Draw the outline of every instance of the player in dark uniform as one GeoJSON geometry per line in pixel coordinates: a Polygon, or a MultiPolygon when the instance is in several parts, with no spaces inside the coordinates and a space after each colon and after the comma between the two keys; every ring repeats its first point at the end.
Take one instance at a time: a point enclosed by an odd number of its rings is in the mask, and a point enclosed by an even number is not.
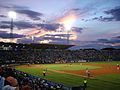
{"type": "Polygon", "coordinates": [[[117,70],[120,70],[120,67],[118,63],[117,66],[117,70]]]}

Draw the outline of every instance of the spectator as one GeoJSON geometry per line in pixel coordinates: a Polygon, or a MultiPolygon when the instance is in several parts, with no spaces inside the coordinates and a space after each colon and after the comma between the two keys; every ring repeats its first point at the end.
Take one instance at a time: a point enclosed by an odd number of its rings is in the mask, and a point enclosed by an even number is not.
{"type": "Polygon", "coordinates": [[[0,90],[2,90],[2,89],[4,85],[5,78],[0,76],[0,90]]]}
{"type": "Polygon", "coordinates": [[[5,86],[1,89],[4,90],[19,90],[19,87],[16,85],[18,85],[17,81],[14,77],[8,76],[10,77],[7,77],[5,81],[5,86]]]}

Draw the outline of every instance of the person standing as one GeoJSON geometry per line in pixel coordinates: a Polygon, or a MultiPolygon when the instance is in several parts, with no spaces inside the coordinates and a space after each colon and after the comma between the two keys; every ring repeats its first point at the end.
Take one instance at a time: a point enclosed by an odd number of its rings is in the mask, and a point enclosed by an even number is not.
{"type": "Polygon", "coordinates": [[[30,65],[30,63],[27,63],[28,68],[30,65]]]}
{"type": "Polygon", "coordinates": [[[89,79],[90,76],[90,71],[88,69],[87,75],[89,79]]]}
{"type": "Polygon", "coordinates": [[[46,76],[46,70],[43,70],[43,76],[46,76]]]}
{"type": "Polygon", "coordinates": [[[85,89],[87,86],[87,79],[85,78],[83,82],[85,89]]]}
{"type": "Polygon", "coordinates": [[[120,70],[120,67],[118,63],[117,66],[117,70],[120,70]]]}
{"type": "Polygon", "coordinates": [[[88,71],[89,71],[87,67],[85,72],[86,76],[88,75],[88,71]]]}
{"type": "Polygon", "coordinates": [[[90,76],[90,69],[89,71],[87,67],[85,72],[87,77],[89,78],[90,76]]]}

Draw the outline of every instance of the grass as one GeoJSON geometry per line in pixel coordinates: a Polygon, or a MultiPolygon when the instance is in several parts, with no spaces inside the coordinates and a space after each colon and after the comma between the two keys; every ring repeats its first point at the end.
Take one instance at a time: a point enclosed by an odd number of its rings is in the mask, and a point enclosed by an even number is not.
{"type": "Polygon", "coordinates": [[[120,61],[109,61],[111,62],[107,61],[102,61],[98,62],[89,62],[91,63],[104,64],[108,64],[115,65],[119,64],[120,66],[120,61]]]}
{"type": "Polygon", "coordinates": [[[120,88],[120,74],[111,74],[113,75],[108,75],[96,77],[96,80],[88,80],[89,83],[87,84],[89,85],[87,89],[88,90],[119,90],[120,88]]]}
{"type": "MultiPolygon", "coordinates": [[[[120,86],[120,74],[111,74],[113,75],[97,76],[96,79],[88,79],[88,85],[87,90],[119,90],[120,86]]],[[[39,68],[40,67],[30,68],[25,68],[20,66],[16,67],[16,69],[22,71],[26,72],[35,76],[40,76],[38,77],[44,78],[42,75],[42,73],[43,69],[42,68],[49,68],[49,69],[60,70],[83,70],[87,68],[91,69],[100,68],[102,67],[96,67],[84,65],[85,64],[81,65],[80,63],[74,63],[76,64],[72,64],[72,69],[70,64],[44,64],[36,65],[41,67],[43,67],[41,68],[39,68]]],[[[69,74],[62,74],[48,70],[48,75],[46,76],[45,79],[56,82],[56,83],[60,83],[66,85],[64,86],[73,87],[83,85],[83,80],[84,78],[77,76],[76,76],[69,74]]],[[[97,65],[98,63],[101,64],[109,64],[116,65],[118,63],[120,64],[120,62],[101,62],[97,62],[97,65]]],[[[96,62],[90,62],[92,63],[96,63],[96,62]]]]}
{"type": "Polygon", "coordinates": [[[102,67],[94,66],[95,67],[87,65],[82,65],[79,63],[75,63],[71,65],[69,64],[50,64],[40,65],[44,68],[47,68],[57,70],[85,70],[86,68],[93,69],[100,68],[102,67]]]}

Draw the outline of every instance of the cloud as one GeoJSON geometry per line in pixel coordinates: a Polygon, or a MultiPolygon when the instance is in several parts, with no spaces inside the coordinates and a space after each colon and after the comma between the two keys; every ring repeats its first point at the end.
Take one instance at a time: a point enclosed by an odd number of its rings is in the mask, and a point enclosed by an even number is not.
{"type": "Polygon", "coordinates": [[[28,7],[24,6],[12,5],[12,8],[14,8],[18,10],[25,10],[30,9],[28,7]]]}
{"type": "MultiPolygon", "coordinates": [[[[53,44],[54,43],[59,44],[57,43],[61,44],[65,44],[67,41],[67,37],[66,39],[67,34],[56,34],[50,33],[52,34],[45,34],[41,36],[37,37],[34,37],[34,42],[37,43],[52,43],[53,44]]],[[[32,36],[31,38],[32,34],[31,36],[18,39],[17,42],[18,43],[32,43],[32,36]]]]}
{"type": "Polygon", "coordinates": [[[21,10],[20,9],[22,10],[23,9],[28,9],[28,7],[24,6],[20,6],[13,4],[4,3],[0,3],[0,8],[6,9],[10,9],[8,10],[12,9],[16,10],[15,9],[21,10]]]}
{"type": "MultiPolygon", "coordinates": [[[[62,40],[66,40],[67,38],[66,39],[67,35],[68,34],[54,34],[50,33],[52,34],[45,34],[43,37],[43,39],[47,40],[51,40],[54,41],[54,40],[58,41],[58,42],[62,40]]],[[[70,33],[69,35],[71,35],[70,33]]]]}
{"type": "Polygon", "coordinates": [[[47,34],[44,36],[53,37],[57,36],[60,37],[66,37],[68,35],[66,34],[53,34],[55,35],[51,34],[47,34]]]}
{"type": "Polygon", "coordinates": [[[116,38],[120,39],[120,36],[115,36],[117,37],[113,37],[116,38]]]}
{"type": "Polygon", "coordinates": [[[79,41],[74,40],[69,42],[73,42],[71,44],[73,43],[73,45],[77,45],[76,46],[69,48],[73,50],[80,49],[87,49],[85,48],[89,49],[88,48],[100,49],[105,47],[109,47],[112,46],[108,44],[104,44],[97,41],[80,41],[79,41]]]}
{"type": "Polygon", "coordinates": [[[74,25],[78,19],[83,17],[85,14],[89,12],[89,8],[86,9],[85,7],[84,10],[83,10],[79,8],[74,8],[72,9],[71,9],[63,13],[64,14],[60,17],[55,18],[52,22],[57,23],[59,23],[61,28],[61,31],[71,30],[70,29],[74,32],[79,33],[77,32],[82,33],[80,32],[84,29],[79,27],[74,27],[74,25]]]}
{"type": "MultiPolygon", "coordinates": [[[[21,29],[34,28],[35,27],[32,23],[23,21],[14,21],[14,27],[19,28],[17,29],[21,29]]],[[[0,28],[4,29],[9,28],[10,28],[10,21],[1,21],[1,27],[0,28]]]]}
{"type": "Polygon", "coordinates": [[[99,49],[107,47],[111,47],[111,45],[107,45],[96,43],[95,44],[93,43],[86,45],[80,47],[86,49],[90,48],[99,49]]]}
{"type": "MultiPolygon", "coordinates": [[[[10,38],[10,34],[4,31],[0,31],[0,38],[2,38],[6,39],[10,38]]],[[[21,35],[13,33],[13,38],[21,38],[25,36],[23,35],[21,35]]]]}
{"type": "Polygon", "coordinates": [[[64,12],[62,16],[58,17],[54,20],[53,21],[53,22],[58,23],[59,23],[64,26],[64,27],[69,29],[70,28],[72,27],[75,22],[79,17],[80,11],[79,13],[79,8],[74,8],[76,9],[71,9],[65,12],[65,14],[64,12]]]}
{"type": "MultiPolygon", "coordinates": [[[[14,21],[14,26],[18,28],[18,29],[22,29],[33,28],[39,28],[43,29],[47,31],[56,31],[56,29],[58,29],[61,25],[57,23],[49,24],[45,23],[47,24],[36,23],[32,24],[34,23],[23,21],[14,21]]],[[[0,28],[1,28],[5,29],[10,27],[10,21],[1,21],[1,27],[0,28]]]]}
{"type": "Polygon", "coordinates": [[[23,29],[32,28],[36,27],[31,23],[29,22],[19,21],[17,22],[14,23],[14,25],[19,29],[23,29]]]}
{"type": "Polygon", "coordinates": [[[78,20],[80,19],[84,21],[86,21],[86,19],[90,17],[92,14],[93,16],[93,11],[95,10],[95,6],[93,5],[94,6],[89,6],[88,4],[88,6],[77,8],[73,8],[69,10],[66,10],[65,13],[64,11],[60,17],[55,17],[57,18],[52,21],[59,23],[64,25],[63,26],[67,27],[71,27],[69,28],[74,27],[74,23],[78,20]]]}
{"type": "Polygon", "coordinates": [[[2,15],[0,15],[0,17],[5,18],[8,16],[2,15]]]}
{"type": "Polygon", "coordinates": [[[48,37],[44,37],[44,40],[46,40],[51,44],[67,44],[67,39],[65,38],[60,38],[48,37]]]}
{"type": "Polygon", "coordinates": [[[48,37],[44,37],[45,41],[46,40],[58,41],[58,42],[62,40],[67,40],[65,39],[60,38],[48,37]]]}
{"type": "Polygon", "coordinates": [[[32,43],[32,40],[30,39],[17,39],[17,43],[32,43]]]}
{"type": "Polygon", "coordinates": [[[95,17],[91,19],[93,20],[97,20],[106,22],[111,21],[115,20],[114,19],[114,17],[105,17],[101,16],[99,17],[95,17]]]}
{"type": "Polygon", "coordinates": [[[76,13],[75,14],[80,18],[81,18],[85,16],[87,16],[87,17],[91,14],[93,14],[93,12],[91,12],[97,8],[93,5],[91,7],[90,4],[86,6],[81,8],[74,8],[69,11],[76,13]]]}
{"type": "Polygon", "coordinates": [[[115,37],[114,37],[110,39],[98,39],[95,41],[80,41],[74,40],[70,42],[73,43],[76,45],[77,45],[77,47],[73,47],[70,49],[75,49],[88,48],[94,48],[99,49],[107,47],[120,48],[120,40],[119,36],[115,37]]]}
{"type": "Polygon", "coordinates": [[[24,14],[31,18],[31,19],[36,20],[41,20],[40,16],[43,16],[43,14],[38,12],[34,11],[27,9],[29,10],[15,10],[17,13],[24,14]]]}
{"type": "Polygon", "coordinates": [[[15,5],[7,4],[0,4],[1,15],[0,16],[0,17],[4,18],[2,17],[6,17],[4,14],[9,11],[13,10],[14,11],[18,13],[16,14],[20,14],[17,16],[20,16],[27,15],[23,17],[28,17],[33,20],[41,20],[41,16],[43,16],[43,13],[42,13],[35,11],[29,9],[28,7],[15,5]]]}
{"type": "Polygon", "coordinates": [[[117,48],[120,47],[120,36],[117,36],[113,37],[109,39],[104,38],[98,39],[94,41],[74,41],[75,44],[80,46],[78,47],[80,48],[94,48],[98,49],[108,47],[113,47],[117,48]]]}
{"type": "Polygon", "coordinates": [[[116,21],[120,21],[120,6],[118,6],[114,8],[104,12],[105,14],[112,15],[112,16],[116,21]]]}
{"type": "Polygon", "coordinates": [[[57,23],[49,24],[45,23],[47,24],[37,24],[37,26],[47,30],[53,31],[57,31],[55,30],[58,29],[61,25],[57,23]]]}
{"type": "Polygon", "coordinates": [[[120,21],[120,6],[118,6],[114,8],[103,12],[107,15],[111,15],[112,16],[105,17],[101,16],[92,18],[92,20],[97,20],[106,22],[113,21],[120,21]]]}
{"type": "Polygon", "coordinates": [[[109,42],[109,40],[107,39],[99,39],[96,41],[101,42],[109,42]]]}
{"type": "Polygon", "coordinates": [[[72,29],[71,30],[75,32],[81,33],[83,29],[83,28],[76,27],[72,27],[72,29]]]}
{"type": "Polygon", "coordinates": [[[118,37],[116,38],[115,36],[114,38],[108,39],[98,39],[97,41],[99,42],[109,44],[107,43],[111,44],[115,44],[120,43],[120,38],[118,37]]]}
{"type": "Polygon", "coordinates": [[[0,25],[0,28],[5,29],[10,28],[10,25],[0,25]]]}
{"type": "MultiPolygon", "coordinates": [[[[62,44],[63,44],[63,42],[66,42],[66,38],[55,38],[54,36],[50,35],[43,35],[45,36],[38,37],[34,37],[34,42],[37,43],[50,43],[54,44],[52,43],[56,44],[54,43],[59,44],[57,43],[62,44]],[[48,36],[49,36],[49,37],[48,38],[48,36]]],[[[26,37],[24,38],[17,39],[17,43],[32,43],[33,41],[31,37],[27,38],[26,37]]],[[[64,43],[64,44],[65,44],[66,43],[64,43]]]]}
{"type": "Polygon", "coordinates": [[[20,38],[22,39],[17,39],[17,43],[32,43],[32,39],[28,38],[20,38]]]}

